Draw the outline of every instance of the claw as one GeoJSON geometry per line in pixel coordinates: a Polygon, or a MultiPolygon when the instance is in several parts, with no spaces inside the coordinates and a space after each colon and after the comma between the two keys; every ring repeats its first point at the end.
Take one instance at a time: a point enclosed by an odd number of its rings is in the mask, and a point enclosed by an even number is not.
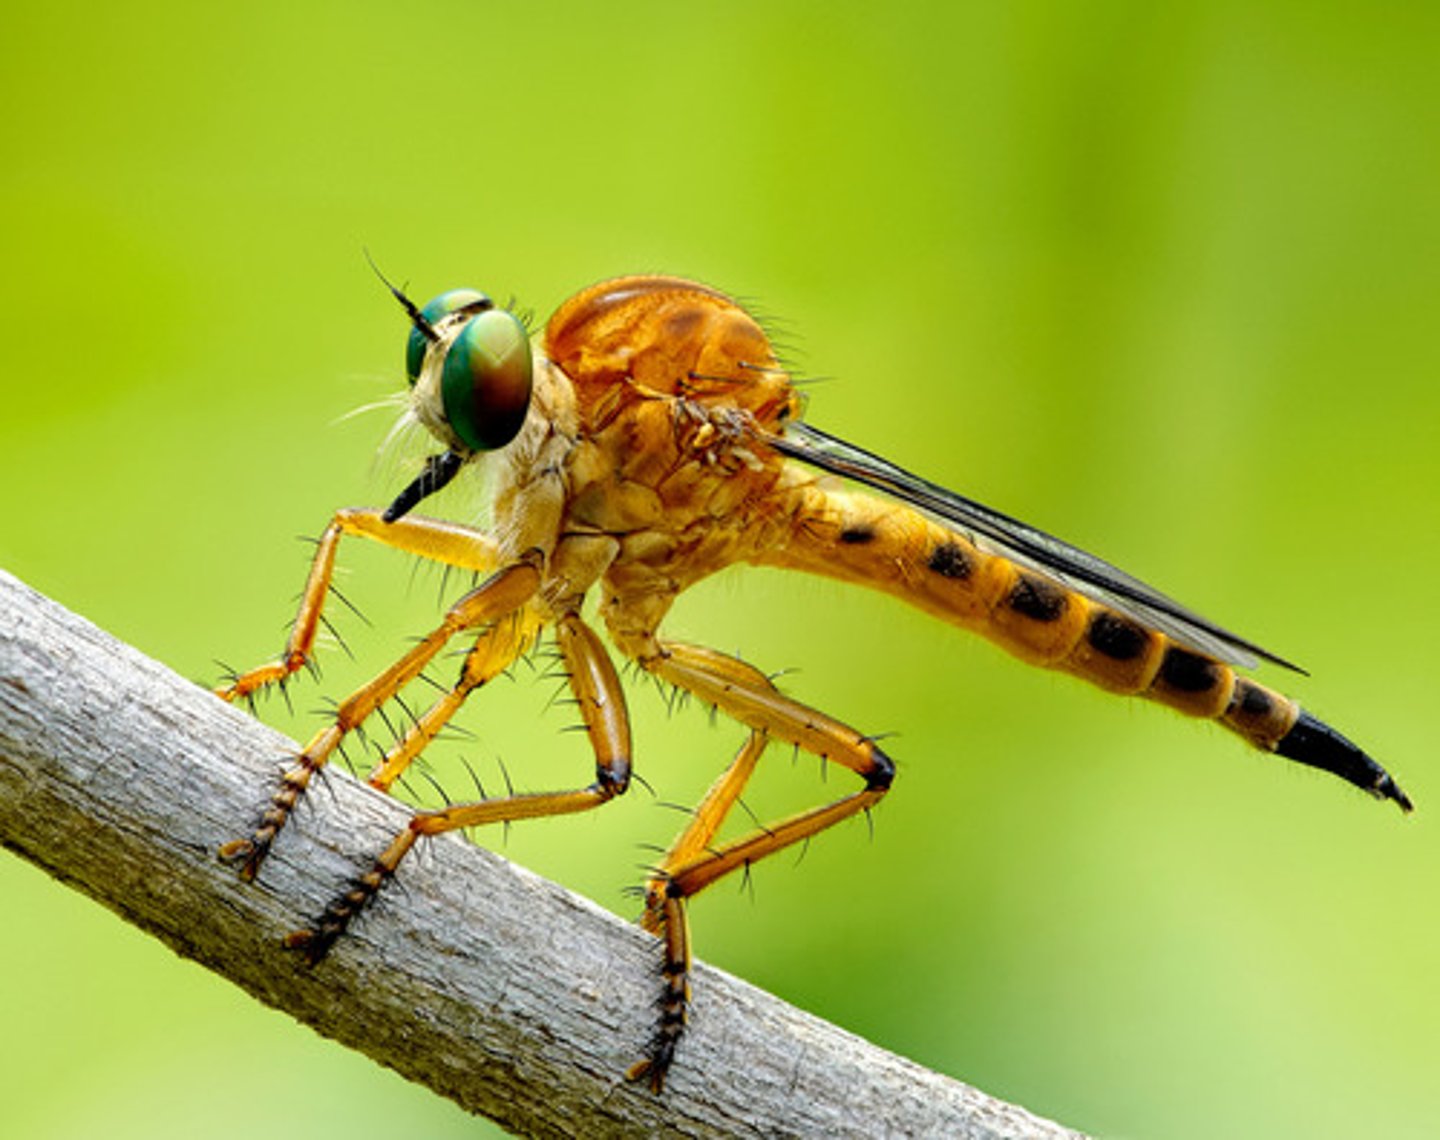
{"type": "Polygon", "coordinates": [[[223,862],[230,863],[237,862],[240,858],[249,856],[254,851],[254,845],[251,839],[240,839],[231,841],[221,845],[217,851],[218,858],[223,862]]]}
{"type": "Polygon", "coordinates": [[[269,848],[268,841],[259,839],[258,832],[256,838],[235,840],[222,845],[216,850],[219,860],[226,863],[241,863],[238,874],[242,880],[248,882],[254,880],[269,848]]]}
{"type": "Polygon", "coordinates": [[[628,1068],[625,1075],[626,1081],[632,1083],[647,1081],[653,1093],[660,1094],[663,1090],[664,1079],[669,1063],[668,1059],[663,1062],[657,1056],[640,1060],[628,1068]]]}
{"type": "Polygon", "coordinates": [[[282,943],[285,949],[297,951],[302,953],[308,965],[313,966],[318,964],[328,953],[339,933],[338,929],[328,935],[322,923],[322,928],[319,932],[306,928],[292,931],[283,938],[282,943]]]}

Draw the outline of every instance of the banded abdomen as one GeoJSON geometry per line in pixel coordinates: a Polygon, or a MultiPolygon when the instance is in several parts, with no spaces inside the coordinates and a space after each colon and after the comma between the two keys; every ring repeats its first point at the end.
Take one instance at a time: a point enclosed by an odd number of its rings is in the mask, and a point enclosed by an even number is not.
{"type": "Polygon", "coordinates": [[[865,494],[826,488],[805,476],[789,492],[792,524],[783,545],[755,551],[754,562],[811,572],[884,590],[946,621],[980,633],[1024,661],[1072,673],[1110,691],[1152,699],[1189,715],[1217,720],[1256,747],[1331,772],[1381,798],[1390,798],[1408,811],[1412,804],[1382,767],[1351,742],[1280,693],[1239,674],[1228,664],[1178,643],[1169,636],[1044,574],[977,546],[968,537],[898,503],[865,494]]]}

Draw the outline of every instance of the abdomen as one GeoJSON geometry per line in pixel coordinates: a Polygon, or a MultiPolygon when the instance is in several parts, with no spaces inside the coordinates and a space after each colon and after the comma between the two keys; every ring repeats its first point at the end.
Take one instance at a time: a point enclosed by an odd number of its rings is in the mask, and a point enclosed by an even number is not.
{"type": "Polygon", "coordinates": [[[808,479],[792,488],[792,524],[785,544],[752,553],[755,562],[808,571],[886,591],[946,621],[977,632],[1027,662],[1071,673],[1112,692],[1145,697],[1189,715],[1216,720],[1255,746],[1328,771],[1408,809],[1409,802],[1384,770],[1345,738],[1304,711],[1291,699],[1238,673],[1229,665],[1176,643],[1169,637],[1042,574],[979,548],[966,537],[906,507],[862,493],[828,490],[808,479]]]}

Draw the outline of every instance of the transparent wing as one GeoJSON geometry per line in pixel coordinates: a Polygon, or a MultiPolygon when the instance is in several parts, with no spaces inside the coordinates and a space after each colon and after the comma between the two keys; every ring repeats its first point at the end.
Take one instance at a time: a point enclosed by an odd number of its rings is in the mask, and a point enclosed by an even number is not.
{"type": "Polygon", "coordinates": [[[1300,667],[1217,625],[1101,559],[1018,520],[912,474],[874,454],[797,421],[786,426],[784,436],[766,436],[767,442],[779,453],[886,493],[962,531],[982,548],[1054,577],[1069,587],[1161,632],[1181,645],[1230,664],[1250,668],[1263,659],[1301,673],[1300,667]]]}

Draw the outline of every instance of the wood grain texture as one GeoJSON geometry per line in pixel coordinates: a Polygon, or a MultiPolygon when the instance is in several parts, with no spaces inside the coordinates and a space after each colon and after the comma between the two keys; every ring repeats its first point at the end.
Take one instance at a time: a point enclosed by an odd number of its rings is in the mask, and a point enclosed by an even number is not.
{"type": "Polygon", "coordinates": [[[282,936],[322,906],[408,819],[404,806],[336,770],[312,795],[253,885],[241,883],[215,856],[216,845],[248,829],[294,744],[0,571],[0,843],[269,1004],[517,1133],[534,1136],[939,1136],[973,1138],[1053,1138],[1079,1135],[871,1045],[700,962],[696,964],[693,1022],[662,1098],[621,1079],[651,1033],[659,956],[656,940],[567,890],[453,836],[431,840],[403,870],[404,889],[391,888],[322,965],[310,970],[279,944],[282,936]]]}

